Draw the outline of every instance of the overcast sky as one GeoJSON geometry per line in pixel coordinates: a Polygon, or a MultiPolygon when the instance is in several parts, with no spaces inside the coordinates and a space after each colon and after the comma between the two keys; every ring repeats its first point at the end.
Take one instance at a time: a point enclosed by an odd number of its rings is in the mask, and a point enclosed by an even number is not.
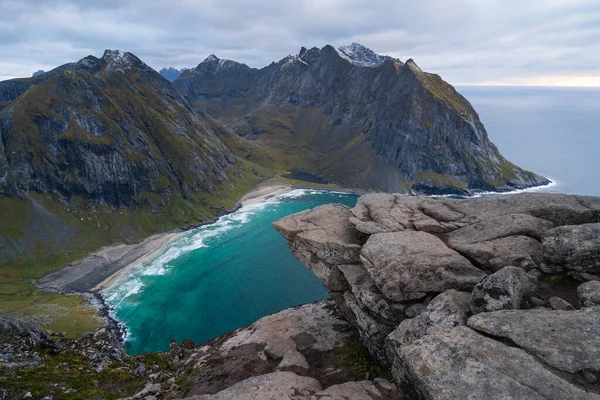
{"type": "Polygon", "coordinates": [[[106,48],[130,51],[157,70],[165,66],[194,67],[212,52],[219,57],[243,62],[253,67],[262,67],[289,54],[296,54],[301,46],[340,45],[359,42],[382,54],[387,54],[402,59],[413,58],[422,69],[439,74],[452,84],[484,84],[600,86],[600,0],[594,0],[253,0],[0,0],[0,80],[21,76],[29,76],[38,69],[47,70],[90,54],[100,56],[106,48]]]}

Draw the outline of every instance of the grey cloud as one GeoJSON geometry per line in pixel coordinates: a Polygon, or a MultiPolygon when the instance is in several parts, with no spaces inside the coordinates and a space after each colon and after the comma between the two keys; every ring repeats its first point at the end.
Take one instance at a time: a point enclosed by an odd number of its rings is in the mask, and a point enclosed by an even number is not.
{"type": "Polygon", "coordinates": [[[451,83],[501,82],[540,76],[598,75],[600,62],[600,6],[596,0],[489,0],[423,0],[419,2],[403,0],[299,0],[292,2],[277,0],[196,0],[100,0],[91,2],[74,0],[0,0],[0,77],[27,76],[39,68],[47,69],[79,59],[89,54],[101,55],[105,48],[116,48],[133,52],[156,69],[166,66],[193,67],[211,53],[259,68],[298,50],[302,46],[343,45],[357,40],[376,51],[405,59],[411,57],[426,70],[437,73],[451,83]]]}

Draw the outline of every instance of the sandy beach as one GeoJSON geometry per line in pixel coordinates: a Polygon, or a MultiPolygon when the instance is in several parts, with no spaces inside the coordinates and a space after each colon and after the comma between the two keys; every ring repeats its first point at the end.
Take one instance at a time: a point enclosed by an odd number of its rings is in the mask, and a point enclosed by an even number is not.
{"type": "MultiPolygon", "coordinates": [[[[36,283],[41,290],[64,292],[99,292],[110,286],[126,271],[133,266],[146,260],[158,251],[167,246],[180,235],[182,231],[176,231],[154,235],[137,244],[112,246],[105,248],[44,277],[36,283]]],[[[238,202],[238,207],[263,200],[293,190],[292,186],[282,185],[270,185],[266,184],[258,187],[246,195],[238,202]]]]}
{"type": "Polygon", "coordinates": [[[239,203],[242,206],[270,198],[271,197],[289,192],[294,189],[290,186],[276,185],[274,186],[267,186],[259,187],[247,194],[243,196],[239,203]]]}
{"type": "Polygon", "coordinates": [[[47,275],[37,282],[38,288],[42,290],[62,292],[86,292],[102,290],[108,286],[128,267],[146,259],[178,236],[182,232],[169,232],[154,235],[137,244],[106,247],[95,253],[83,259],[66,266],[60,270],[47,275]]]}

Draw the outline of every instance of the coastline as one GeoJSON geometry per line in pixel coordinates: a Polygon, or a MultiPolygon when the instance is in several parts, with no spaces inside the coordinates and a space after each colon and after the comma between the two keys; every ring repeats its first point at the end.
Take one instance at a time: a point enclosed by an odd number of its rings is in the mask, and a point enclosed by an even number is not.
{"type": "MultiPolygon", "coordinates": [[[[173,231],[152,235],[139,243],[129,245],[119,245],[106,247],[82,259],[76,261],[56,271],[45,276],[36,282],[38,289],[45,291],[72,293],[91,293],[96,294],[109,287],[124,273],[132,267],[148,259],[178,238],[185,230],[180,229],[173,231]]],[[[260,185],[252,191],[243,196],[234,208],[221,215],[225,215],[237,210],[243,206],[267,199],[297,189],[289,185],[260,185]]],[[[189,229],[216,222],[214,220],[210,220],[189,229]]]]}
{"type": "MultiPolygon", "coordinates": [[[[119,245],[106,247],[93,254],[66,266],[59,270],[45,276],[36,283],[39,290],[73,293],[98,293],[109,287],[124,273],[132,267],[146,260],[177,239],[182,232],[215,222],[219,217],[191,227],[153,235],[139,243],[131,245],[119,245]]],[[[317,184],[306,182],[301,184],[282,181],[276,178],[272,178],[260,183],[250,192],[244,195],[232,209],[225,212],[218,217],[234,212],[244,206],[261,201],[299,189],[335,191],[340,191],[361,195],[368,192],[359,190],[342,188],[337,186],[317,184]]],[[[532,192],[555,186],[556,180],[550,180],[549,184],[506,192],[481,192],[468,197],[479,197],[489,195],[504,195],[513,193],[532,192]]],[[[428,195],[432,197],[446,197],[444,196],[428,195]]]]}

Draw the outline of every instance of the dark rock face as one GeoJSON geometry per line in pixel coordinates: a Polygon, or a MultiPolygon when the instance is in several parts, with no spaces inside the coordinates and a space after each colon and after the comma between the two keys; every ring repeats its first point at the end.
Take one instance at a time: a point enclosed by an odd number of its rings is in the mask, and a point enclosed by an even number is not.
{"type": "Polygon", "coordinates": [[[590,275],[581,272],[583,263],[595,269],[594,257],[584,258],[585,254],[596,254],[599,245],[593,232],[600,213],[600,198],[544,194],[523,194],[464,200],[423,198],[394,194],[369,194],[361,197],[354,209],[328,205],[286,217],[274,223],[274,227],[286,238],[295,255],[320,278],[345,316],[357,329],[365,345],[374,357],[388,365],[405,393],[420,399],[504,398],[600,398],[597,377],[600,371],[598,300],[600,291],[596,280],[577,287],[576,279],[585,282],[590,275]],[[360,253],[359,259],[330,257],[332,244],[360,253]],[[584,309],[576,310],[577,296],[584,309]]]}
{"type": "Polygon", "coordinates": [[[237,158],[220,140],[226,136],[237,137],[209,117],[193,109],[186,99],[166,80],[132,54],[107,50],[101,58],[91,56],[32,78],[0,82],[0,196],[2,225],[0,229],[0,262],[79,250],[96,250],[116,237],[118,241],[142,239],[155,232],[200,223],[235,206],[239,180],[248,177],[244,162],[237,158]],[[119,213],[130,216],[137,221],[124,228],[118,228],[119,213]],[[112,229],[115,235],[105,234],[96,240],[95,230],[107,231],[112,229]],[[19,214],[19,219],[10,217],[19,214]]]}
{"type": "Polygon", "coordinates": [[[297,157],[297,166],[348,187],[367,187],[389,191],[405,191],[409,189],[433,193],[462,193],[472,190],[505,190],[547,183],[546,179],[516,167],[504,159],[488,139],[484,128],[469,102],[438,76],[424,72],[410,59],[405,63],[378,55],[360,45],[354,44],[338,50],[332,47],[302,49],[298,55],[290,56],[259,70],[250,68],[245,65],[211,56],[195,68],[183,73],[174,84],[199,107],[227,123],[238,134],[297,157]],[[299,147],[306,150],[299,153],[299,147]]]}
{"type": "Polygon", "coordinates": [[[3,174],[0,184],[0,194],[15,195],[30,191],[58,193],[65,198],[78,196],[112,206],[141,204],[148,201],[147,192],[166,198],[176,195],[186,198],[194,193],[211,192],[220,180],[226,178],[228,169],[234,158],[216,136],[204,127],[202,119],[192,111],[186,101],[165,81],[155,72],[131,54],[107,51],[101,59],[88,57],[28,89],[3,110],[0,116],[2,144],[0,158],[3,174]]]}

